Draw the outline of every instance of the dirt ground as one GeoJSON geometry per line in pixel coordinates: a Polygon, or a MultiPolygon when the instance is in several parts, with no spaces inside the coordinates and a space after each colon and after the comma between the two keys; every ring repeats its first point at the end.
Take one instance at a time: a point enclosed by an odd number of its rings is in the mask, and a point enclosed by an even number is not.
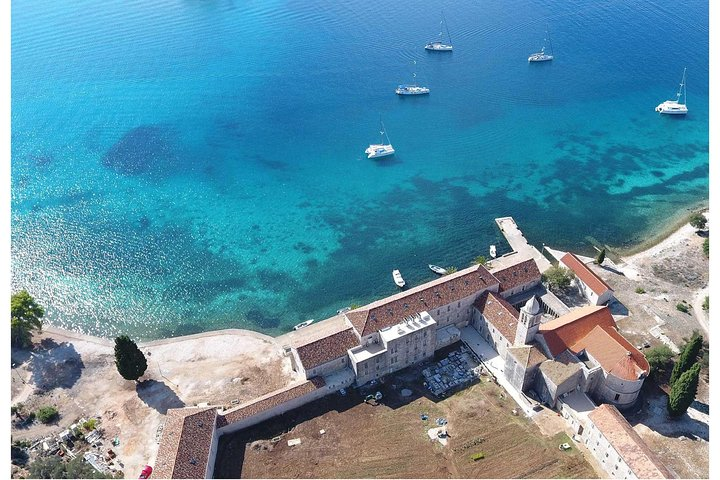
{"type": "Polygon", "coordinates": [[[232,435],[221,437],[215,473],[216,478],[528,478],[597,478],[597,474],[575,447],[568,451],[559,451],[559,444],[573,442],[562,432],[547,437],[528,417],[513,415],[514,402],[498,385],[484,380],[445,399],[434,399],[422,386],[421,368],[412,368],[389,377],[375,389],[384,393],[378,405],[363,404],[364,393],[351,389],[345,397],[336,393],[276,419],[232,435]],[[436,426],[436,418],[447,418],[449,438],[447,447],[431,441],[426,431],[436,426]],[[291,447],[286,443],[291,439],[300,439],[302,444],[291,447]],[[469,456],[482,452],[485,459],[474,461],[469,456]],[[412,396],[402,397],[402,389],[412,390],[412,396]],[[428,421],[420,418],[423,413],[428,415],[428,421]]]}
{"type": "Polygon", "coordinates": [[[53,405],[60,411],[60,420],[46,426],[37,421],[27,428],[18,426],[13,422],[11,433],[13,440],[36,440],[57,434],[81,417],[88,419],[93,416],[100,417],[99,427],[104,430],[105,444],[110,447],[109,440],[118,437],[121,445],[113,447],[126,477],[135,477],[146,463],[153,465],[158,446],[156,434],[168,409],[206,402],[213,404],[229,404],[234,400],[243,402],[288,384],[294,379],[289,360],[281,355],[281,349],[272,338],[249,331],[232,330],[159,341],[140,345],[148,361],[148,370],[138,383],[121,379],[114,364],[113,343],[107,340],[47,328],[35,341],[37,345],[34,352],[12,350],[11,404],[23,403],[26,411],[35,411],[42,406],[53,405]]]}

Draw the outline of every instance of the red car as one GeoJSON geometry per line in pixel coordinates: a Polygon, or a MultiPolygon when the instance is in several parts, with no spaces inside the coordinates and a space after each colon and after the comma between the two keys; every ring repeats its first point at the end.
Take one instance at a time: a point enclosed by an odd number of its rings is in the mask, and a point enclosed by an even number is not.
{"type": "Polygon", "coordinates": [[[137,478],[142,479],[146,479],[150,478],[151,475],[153,470],[151,466],[147,465],[146,465],[141,472],[140,476],[137,478]]]}

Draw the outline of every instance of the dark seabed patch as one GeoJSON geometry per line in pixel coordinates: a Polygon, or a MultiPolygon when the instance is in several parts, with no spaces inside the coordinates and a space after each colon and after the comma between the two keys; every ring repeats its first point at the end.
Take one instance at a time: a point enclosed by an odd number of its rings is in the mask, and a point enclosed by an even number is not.
{"type": "Polygon", "coordinates": [[[165,127],[157,125],[144,125],[132,129],[124,134],[122,138],[111,147],[102,160],[103,166],[126,175],[137,175],[147,173],[161,173],[177,159],[172,139],[173,135],[171,130],[165,127]]]}

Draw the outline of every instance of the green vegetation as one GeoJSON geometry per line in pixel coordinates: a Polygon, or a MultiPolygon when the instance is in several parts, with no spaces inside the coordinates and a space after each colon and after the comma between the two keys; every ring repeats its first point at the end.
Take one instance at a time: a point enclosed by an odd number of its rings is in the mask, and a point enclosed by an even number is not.
{"type": "Polygon", "coordinates": [[[705,216],[700,213],[693,213],[689,218],[689,222],[692,227],[698,229],[705,229],[707,222],[705,216]]]}
{"type": "Polygon", "coordinates": [[[485,458],[485,456],[483,452],[479,452],[470,456],[470,459],[474,461],[476,461],[485,458]]]}
{"type": "Polygon", "coordinates": [[[637,287],[635,290],[636,293],[639,294],[643,294],[647,292],[641,287],[637,287]]]}
{"type": "Polygon", "coordinates": [[[703,346],[703,337],[695,331],[691,339],[687,342],[682,351],[679,359],[675,364],[670,378],[669,385],[672,387],[682,374],[691,369],[696,362],[699,354],[703,346]]]}
{"type": "Polygon", "coordinates": [[[49,479],[63,479],[88,478],[93,479],[116,478],[122,478],[102,474],[94,469],[91,465],[83,460],[82,456],[77,457],[68,462],[66,462],[58,456],[53,456],[49,457],[42,457],[30,464],[29,469],[31,478],[49,479]]]}
{"type": "Polygon", "coordinates": [[[451,266],[446,269],[446,275],[450,274],[455,273],[457,272],[457,268],[455,266],[451,266]]]}
{"type": "Polygon", "coordinates": [[[603,261],[604,262],[606,254],[606,250],[603,248],[598,254],[595,260],[595,263],[599,265],[602,265],[603,261]]]}
{"type": "Polygon", "coordinates": [[[54,407],[50,406],[46,406],[39,409],[36,414],[38,420],[43,423],[47,424],[53,422],[59,418],[59,414],[58,410],[54,407]]]}
{"type": "Polygon", "coordinates": [[[694,400],[697,390],[701,365],[696,362],[691,369],[683,373],[672,386],[670,394],[668,398],[667,407],[668,412],[671,417],[677,417],[685,413],[694,400]]]}
{"type": "Polygon", "coordinates": [[[479,255],[473,260],[473,264],[485,265],[487,262],[487,260],[485,256],[481,255],[479,255]]]}
{"type": "Polygon", "coordinates": [[[137,346],[135,342],[126,335],[121,335],[115,339],[115,345],[114,350],[117,369],[123,378],[127,380],[136,380],[143,375],[147,368],[147,362],[144,355],[137,346]]]}
{"type": "Polygon", "coordinates": [[[659,382],[667,372],[671,365],[671,361],[674,355],[673,353],[667,345],[660,345],[650,349],[645,352],[645,356],[650,366],[650,374],[654,376],[655,380],[659,382]]]}
{"type": "Polygon", "coordinates": [[[542,281],[547,283],[551,289],[564,289],[568,287],[575,275],[568,269],[558,266],[552,266],[542,274],[542,281]]]}
{"type": "Polygon", "coordinates": [[[13,347],[26,348],[32,345],[32,330],[42,331],[42,318],[44,315],[44,309],[36,303],[31,295],[26,290],[23,290],[11,295],[11,344],[13,347]]]}
{"type": "Polygon", "coordinates": [[[705,311],[709,311],[709,296],[705,296],[705,298],[702,305],[702,309],[705,311]]]}
{"type": "Polygon", "coordinates": [[[82,424],[82,426],[85,430],[89,432],[95,429],[97,425],[97,421],[95,418],[91,418],[82,424]]]}
{"type": "Polygon", "coordinates": [[[703,246],[702,246],[705,256],[709,258],[709,246],[710,246],[709,242],[709,238],[706,238],[703,243],[703,246]]]}
{"type": "Polygon", "coordinates": [[[352,310],[356,310],[354,309],[360,308],[361,305],[357,303],[351,303],[349,307],[352,310]]]}
{"type": "Polygon", "coordinates": [[[681,302],[676,305],[676,308],[677,310],[687,314],[689,313],[689,308],[687,304],[681,302]]]}

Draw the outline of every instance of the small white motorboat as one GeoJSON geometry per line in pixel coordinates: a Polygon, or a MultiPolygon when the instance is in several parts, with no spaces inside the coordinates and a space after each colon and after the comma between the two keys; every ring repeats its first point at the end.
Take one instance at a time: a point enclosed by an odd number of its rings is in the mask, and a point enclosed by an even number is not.
{"type": "Polygon", "coordinates": [[[418,95],[429,94],[430,90],[428,87],[419,86],[415,84],[410,85],[408,84],[403,84],[396,87],[395,93],[399,95],[418,95]]]}
{"type": "Polygon", "coordinates": [[[405,286],[405,282],[401,275],[400,271],[396,269],[392,272],[393,279],[395,283],[398,287],[402,288],[405,286]]]}
{"type": "Polygon", "coordinates": [[[434,272],[441,275],[445,275],[447,272],[447,270],[441,267],[435,265],[429,264],[428,267],[434,272]]]}
{"type": "Polygon", "coordinates": [[[492,258],[496,258],[497,254],[496,250],[496,246],[494,245],[490,245],[489,251],[490,249],[490,255],[492,258]]]}
{"type": "Polygon", "coordinates": [[[310,320],[305,321],[298,324],[293,327],[294,330],[298,330],[300,329],[308,326],[314,322],[314,319],[310,319],[310,320]]]}

